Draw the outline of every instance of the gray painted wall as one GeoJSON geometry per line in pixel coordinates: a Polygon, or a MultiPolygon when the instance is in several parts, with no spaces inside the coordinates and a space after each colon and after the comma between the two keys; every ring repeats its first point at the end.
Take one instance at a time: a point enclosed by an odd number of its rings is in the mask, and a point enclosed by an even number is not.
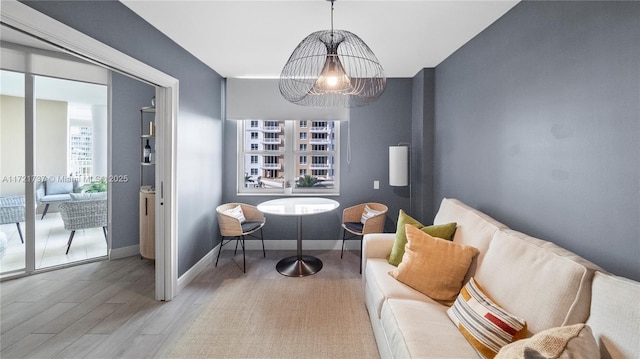
{"type": "MultiPolygon", "coordinates": [[[[177,124],[177,146],[178,162],[177,173],[178,256],[179,276],[184,273],[213,248],[214,239],[217,234],[217,223],[215,217],[215,206],[221,202],[222,179],[220,175],[222,146],[221,93],[222,79],[219,75],[120,3],[115,1],[22,1],[27,5],[106,44],[146,63],[180,80],[180,100],[177,124]]],[[[130,155],[138,160],[138,150],[130,155]]],[[[148,105],[148,100],[140,106],[148,105]]],[[[131,220],[136,217],[132,213],[131,220]]]]}
{"type": "Polygon", "coordinates": [[[411,214],[414,218],[418,219],[424,224],[431,224],[435,213],[432,203],[434,202],[433,191],[433,184],[434,174],[433,170],[434,158],[434,124],[435,120],[434,103],[435,69],[423,69],[413,78],[412,107],[412,134],[411,169],[412,197],[417,199],[412,204],[411,214]]]}
{"type": "Polygon", "coordinates": [[[112,249],[122,248],[139,244],[139,211],[140,173],[140,107],[150,106],[150,99],[155,95],[155,88],[149,85],[120,74],[112,73],[112,125],[112,175],[128,175],[128,183],[116,182],[111,185],[112,197],[111,222],[112,249]]]}
{"type": "Polygon", "coordinates": [[[548,240],[577,253],[616,274],[640,280],[640,56],[640,3],[636,2],[522,2],[436,68],[435,181],[435,198],[455,197],[487,213],[514,229],[548,240]]]}
{"type": "MultiPolygon", "coordinates": [[[[388,79],[387,89],[378,101],[366,107],[351,109],[349,123],[341,122],[340,133],[341,195],[333,198],[342,204],[335,212],[310,217],[305,224],[303,238],[313,240],[333,240],[343,238],[340,227],[342,210],[347,207],[368,201],[385,203],[389,208],[385,231],[394,232],[398,214],[400,208],[407,210],[409,206],[409,198],[408,187],[389,187],[388,182],[388,146],[403,142],[411,142],[411,107],[412,79],[388,79]],[[350,127],[351,134],[351,163],[347,164],[348,132],[350,127]],[[380,189],[373,190],[373,180],[380,180],[380,189]]],[[[225,158],[223,170],[224,176],[223,202],[241,202],[255,204],[277,197],[269,196],[236,196],[236,168],[237,132],[236,121],[225,121],[225,158]]],[[[292,241],[296,239],[295,225],[290,224],[291,219],[275,216],[268,216],[264,231],[265,241],[283,239],[292,241]]]]}

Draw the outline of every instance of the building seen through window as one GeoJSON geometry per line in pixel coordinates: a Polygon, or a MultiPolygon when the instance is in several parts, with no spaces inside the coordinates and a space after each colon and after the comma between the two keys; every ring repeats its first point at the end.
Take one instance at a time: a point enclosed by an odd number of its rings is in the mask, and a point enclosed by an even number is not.
{"type": "Polygon", "coordinates": [[[262,120],[241,120],[242,125],[238,126],[240,138],[239,182],[240,192],[250,193],[255,192],[273,192],[291,186],[295,192],[335,192],[337,188],[337,150],[336,135],[338,122],[330,121],[284,121],[262,120]]]}

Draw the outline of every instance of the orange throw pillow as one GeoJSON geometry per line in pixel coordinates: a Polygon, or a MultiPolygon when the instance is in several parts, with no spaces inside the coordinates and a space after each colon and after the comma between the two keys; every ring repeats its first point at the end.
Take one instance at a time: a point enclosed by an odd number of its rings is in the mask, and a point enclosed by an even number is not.
{"type": "Polygon", "coordinates": [[[405,225],[407,242],[402,260],[398,267],[389,273],[394,278],[445,305],[452,305],[462,287],[464,278],[473,258],[480,252],[476,248],[433,237],[417,228],[411,225],[405,225]]]}

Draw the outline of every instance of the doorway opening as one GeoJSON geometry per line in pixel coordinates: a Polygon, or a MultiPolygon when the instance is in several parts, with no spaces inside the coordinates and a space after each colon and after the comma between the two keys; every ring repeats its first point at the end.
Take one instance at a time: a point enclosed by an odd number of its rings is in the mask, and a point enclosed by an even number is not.
{"type": "MultiPolygon", "coordinates": [[[[34,271],[94,260],[107,258],[107,185],[102,179],[107,177],[107,117],[108,85],[29,74],[16,71],[0,70],[0,106],[2,110],[0,114],[0,157],[0,270],[2,275],[27,271],[26,258],[33,257],[34,271]],[[26,227],[35,226],[35,242],[31,253],[26,253],[25,238],[26,227]],[[36,176],[28,178],[25,174],[26,153],[34,157],[36,176]],[[25,203],[26,186],[36,184],[36,203],[25,203]],[[27,119],[25,115],[26,102],[35,104],[35,118],[27,119]],[[36,207],[37,218],[27,218],[24,211],[27,205],[36,207]],[[32,121],[34,131],[26,134],[27,125],[25,121],[32,121]],[[26,87],[34,90],[25,94],[26,87]],[[33,81],[29,87],[24,81],[33,81]]],[[[29,53],[28,47],[3,43],[2,48],[6,56],[29,53]]]]}
{"type": "MultiPolygon", "coordinates": [[[[67,26],[19,2],[8,2],[2,6],[1,21],[2,25],[27,35],[37,41],[45,43],[111,71],[131,77],[150,85],[155,89],[156,118],[155,185],[157,192],[155,207],[155,297],[159,300],[170,300],[175,296],[177,289],[177,264],[175,192],[175,173],[176,157],[174,149],[175,143],[175,121],[177,117],[178,97],[178,80],[67,26]]],[[[34,226],[27,226],[24,233],[26,254],[34,251],[36,234],[34,226]]],[[[34,158],[33,154],[27,153],[25,163],[25,177],[36,177],[35,163],[28,158],[34,158]]],[[[112,247],[108,257],[113,258],[135,255],[130,248],[116,248],[112,247]]],[[[35,184],[25,187],[25,203],[36,203],[37,189],[35,184]]],[[[26,218],[36,218],[37,207],[25,205],[24,209],[26,218]]],[[[35,107],[25,105],[25,117],[34,116],[35,107]]],[[[35,268],[34,258],[30,256],[25,259],[27,268],[35,268]]],[[[113,211],[113,197],[108,195],[108,211],[113,211]]],[[[112,192],[113,184],[108,182],[108,193],[112,192]]],[[[108,168],[109,176],[115,175],[112,168],[108,168]]],[[[109,153],[108,162],[112,164],[114,160],[109,153]]],[[[34,130],[26,127],[26,133],[34,130]]],[[[32,126],[28,121],[27,127],[32,126]]]]}

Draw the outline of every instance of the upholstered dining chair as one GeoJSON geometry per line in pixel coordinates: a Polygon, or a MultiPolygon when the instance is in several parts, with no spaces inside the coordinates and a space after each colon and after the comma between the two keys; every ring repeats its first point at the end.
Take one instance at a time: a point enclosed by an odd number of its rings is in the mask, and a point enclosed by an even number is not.
{"type": "Polygon", "coordinates": [[[234,257],[237,252],[239,243],[241,246],[243,257],[243,273],[246,273],[245,242],[247,236],[262,240],[263,256],[266,257],[262,229],[265,224],[265,215],[254,206],[242,203],[229,203],[218,206],[216,209],[219,227],[222,238],[215,265],[217,267],[218,262],[223,246],[236,239],[236,244],[234,252],[234,257]],[[255,233],[259,231],[259,238],[255,233]]]}
{"type": "Polygon", "coordinates": [[[344,209],[342,218],[343,238],[341,253],[341,259],[343,256],[346,240],[360,239],[361,248],[360,263],[360,273],[362,273],[362,238],[365,234],[374,233],[382,233],[383,231],[388,207],[384,204],[369,202],[371,203],[364,203],[344,209]]]}

